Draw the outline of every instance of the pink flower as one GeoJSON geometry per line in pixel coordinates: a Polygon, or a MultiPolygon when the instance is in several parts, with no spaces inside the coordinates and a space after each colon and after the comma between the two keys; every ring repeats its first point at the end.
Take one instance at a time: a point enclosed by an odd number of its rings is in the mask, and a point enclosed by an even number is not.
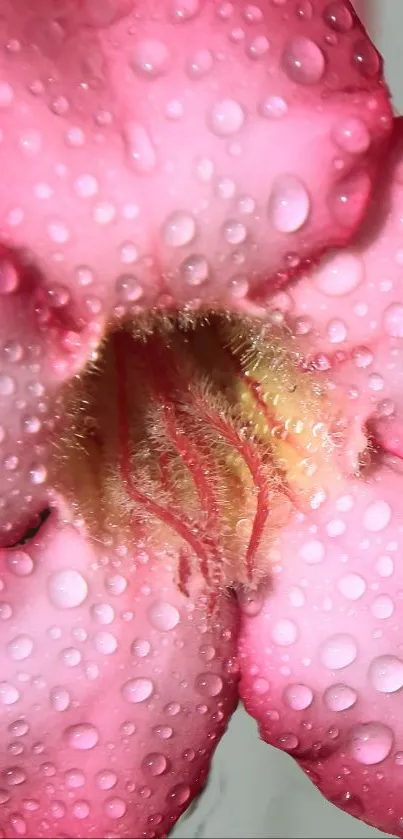
{"type": "Polygon", "coordinates": [[[403,537],[401,505],[402,409],[403,123],[392,118],[379,57],[348,3],[341,0],[230,2],[223,0],[0,0],[1,299],[0,440],[1,452],[1,729],[0,826],[4,837],[164,837],[204,784],[212,753],[240,696],[266,741],[289,752],[333,803],[383,830],[403,836],[399,789],[403,746],[401,700],[403,685],[401,548],[403,537]]]}

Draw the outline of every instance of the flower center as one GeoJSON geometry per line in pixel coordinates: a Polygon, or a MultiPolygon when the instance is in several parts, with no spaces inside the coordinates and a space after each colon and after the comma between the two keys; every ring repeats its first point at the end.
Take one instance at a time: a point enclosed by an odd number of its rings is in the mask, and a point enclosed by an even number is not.
{"type": "MultiPolygon", "coordinates": [[[[57,450],[55,484],[68,501],[74,518],[81,518],[92,536],[117,545],[136,543],[138,549],[169,552],[174,559],[178,585],[187,592],[194,578],[202,578],[207,591],[241,584],[254,588],[270,574],[271,548],[277,532],[293,510],[320,504],[342,473],[340,453],[348,431],[314,376],[305,368],[290,336],[273,326],[227,317],[211,315],[186,318],[154,317],[136,325],[127,323],[110,331],[94,363],[67,392],[68,430],[57,450]]],[[[356,444],[357,453],[362,446],[361,437],[356,444]]]]}

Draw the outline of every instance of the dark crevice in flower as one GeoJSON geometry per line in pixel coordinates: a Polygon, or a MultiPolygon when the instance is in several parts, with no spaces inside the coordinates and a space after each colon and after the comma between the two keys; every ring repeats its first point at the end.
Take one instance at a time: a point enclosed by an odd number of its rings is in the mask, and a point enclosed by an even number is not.
{"type": "Polygon", "coordinates": [[[301,370],[300,359],[289,336],[272,325],[213,314],[201,316],[156,317],[110,329],[96,361],[65,394],[69,428],[58,449],[55,485],[69,500],[73,517],[80,517],[96,539],[136,541],[138,545],[169,552],[174,559],[179,587],[187,593],[195,576],[202,578],[208,592],[240,584],[254,588],[270,574],[270,545],[293,505],[302,506],[327,482],[336,447],[330,431],[333,417],[329,404],[312,376],[301,370]]]}
{"type": "Polygon", "coordinates": [[[16,542],[9,546],[10,547],[14,548],[25,545],[36,537],[43,526],[51,514],[51,508],[46,508],[41,511],[29,525],[20,539],[19,538],[16,542]]]}

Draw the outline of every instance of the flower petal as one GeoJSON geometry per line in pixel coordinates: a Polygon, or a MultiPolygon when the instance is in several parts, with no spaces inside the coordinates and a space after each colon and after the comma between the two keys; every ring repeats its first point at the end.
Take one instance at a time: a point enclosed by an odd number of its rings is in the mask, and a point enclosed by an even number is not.
{"type": "Polygon", "coordinates": [[[2,752],[0,779],[0,826],[8,834],[88,837],[96,835],[163,837],[204,783],[211,755],[237,702],[237,676],[233,660],[238,620],[232,601],[226,596],[217,605],[214,620],[209,620],[205,603],[183,597],[172,583],[172,570],[168,558],[109,554],[106,549],[94,550],[73,528],[60,526],[52,517],[29,550],[2,551],[2,600],[0,607],[2,626],[0,697],[2,752]]]}
{"type": "Polygon", "coordinates": [[[2,197],[0,202],[3,236],[13,248],[27,248],[49,287],[73,294],[81,315],[88,318],[117,304],[149,304],[172,295],[176,302],[220,300],[235,307],[264,281],[283,280],[328,245],[344,243],[362,218],[369,197],[373,172],[390,130],[391,115],[380,59],[347,1],[336,5],[325,0],[284,13],[283,4],[218,3],[196,0],[94,2],[42,0],[34,5],[3,0],[0,105],[2,109],[2,197]]]}
{"type": "Polygon", "coordinates": [[[243,618],[240,641],[241,693],[249,712],[257,718],[263,739],[292,754],[323,793],[337,806],[387,832],[402,836],[400,767],[403,761],[403,724],[401,710],[403,683],[403,661],[401,641],[403,576],[401,566],[403,523],[399,500],[402,490],[402,477],[384,466],[371,481],[347,480],[340,484],[334,499],[308,515],[296,514],[273,548],[273,591],[260,603],[249,603],[243,618]]]}

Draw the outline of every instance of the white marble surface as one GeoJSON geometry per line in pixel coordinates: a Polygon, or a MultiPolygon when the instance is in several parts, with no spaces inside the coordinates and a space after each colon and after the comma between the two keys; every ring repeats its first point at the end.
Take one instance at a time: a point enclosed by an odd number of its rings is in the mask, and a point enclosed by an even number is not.
{"type": "MultiPolygon", "coordinates": [[[[346,815],[327,803],[289,757],[260,742],[255,724],[240,707],[231,721],[229,730],[217,750],[208,785],[196,804],[183,817],[172,834],[172,839],[242,839],[257,839],[273,837],[292,839],[337,839],[343,836],[359,839],[380,837],[384,835],[346,815]]],[[[396,106],[403,114],[403,66],[401,47],[403,27],[403,0],[371,0],[375,14],[371,28],[375,27],[375,38],[386,58],[387,77],[394,93],[396,106]]]]}

